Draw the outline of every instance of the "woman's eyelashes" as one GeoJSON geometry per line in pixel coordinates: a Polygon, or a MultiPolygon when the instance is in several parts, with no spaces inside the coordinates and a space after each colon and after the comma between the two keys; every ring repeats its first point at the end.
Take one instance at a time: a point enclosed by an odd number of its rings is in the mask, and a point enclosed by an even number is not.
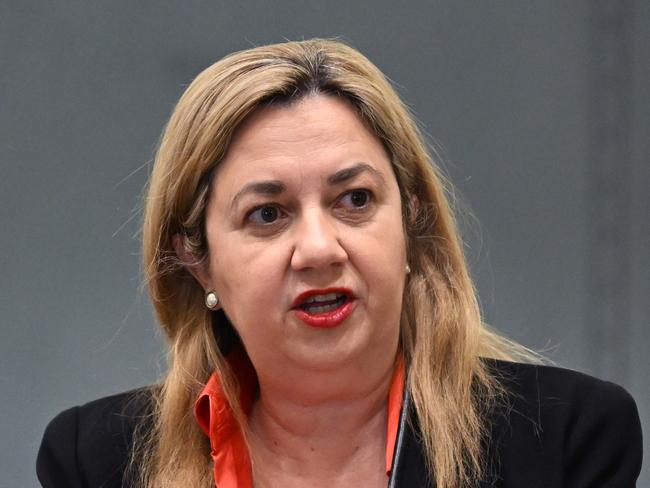
{"type": "Polygon", "coordinates": [[[339,200],[339,204],[348,208],[356,212],[365,210],[372,202],[373,195],[371,191],[366,189],[355,189],[343,194],[339,200]]]}
{"type": "MultiPolygon", "coordinates": [[[[346,214],[353,218],[357,218],[362,214],[369,211],[375,200],[374,194],[370,189],[358,188],[343,193],[339,198],[335,200],[333,207],[337,215],[346,214]]],[[[289,216],[289,212],[285,211],[280,204],[273,202],[269,202],[254,207],[246,213],[245,223],[256,227],[267,228],[278,225],[289,216]]]]}
{"type": "Polygon", "coordinates": [[[286,215],[280,207],[280,205],[269,203],[254,208],[247,213],[246,220],[249,223],[259,226],[268,226],[273,224],[286,215]]]}

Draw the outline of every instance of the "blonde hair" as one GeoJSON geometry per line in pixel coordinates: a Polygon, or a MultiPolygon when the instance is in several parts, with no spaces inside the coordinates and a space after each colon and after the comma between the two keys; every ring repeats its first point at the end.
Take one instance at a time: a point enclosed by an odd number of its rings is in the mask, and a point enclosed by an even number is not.
{"type": "Polygon", "coordinates": [[[388,150],[401,194],[408,260],[412,271],[405,286],[401,324],[401,348],[409,371],[407,383],[417,415],[429,470],[434,473],[439,488],[465,487],[485,476],[485,458],[480,445],[488,433],[487,413],[504,391],[480,357],[533,361],[538,358],[531,351],[504,338],[483,324],[452,212],[445,193],[451,188],[432,160],[412,116],[382,73],[362,54],[339,41],[316,39],[257,47],[229,55],[201,72],[181,97],[162,135],[146,197],[143,234],[144,272],[157,317],[169,341],[169,371],[160,388],[152,389],[154,428],[137,432],[133,457],[140,487],[214,487],[209,444],[193,417],[194,400],[213,371],[218,373],[241,426],[247,422],[237,402],[238,384],[223,355],[238,340],[224,314],[209,312],[203,304],[203,290],[174,251],[173,236],[178,235],[187,253],[202,262],[208,252],[204,230],[204,216],[213,172],[226,153],[234,130],[254,111],[265,104],[291,102],[312,93],[345,98],[388,150]]]}

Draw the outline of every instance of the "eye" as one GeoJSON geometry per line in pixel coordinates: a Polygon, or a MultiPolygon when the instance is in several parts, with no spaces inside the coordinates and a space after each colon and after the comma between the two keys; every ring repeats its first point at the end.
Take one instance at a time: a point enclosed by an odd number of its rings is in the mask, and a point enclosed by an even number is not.
{"type": "Polygon", "coordinates": [[[341,203],[355,210],[363,209],[368,206],[372,198],[372,194],[369,190],[363,189],[355,189],[344,194],[340,200],[341,203]]]}
{"type": "Polygon", "coordinates": [[[247,216],[247,220],[255,224],[262,225],[267,225],[275,223],[281,216],[282,214],[281,210],[275,205],[263,205],[265,206],[258,207],[252,210],[247,216]]]}

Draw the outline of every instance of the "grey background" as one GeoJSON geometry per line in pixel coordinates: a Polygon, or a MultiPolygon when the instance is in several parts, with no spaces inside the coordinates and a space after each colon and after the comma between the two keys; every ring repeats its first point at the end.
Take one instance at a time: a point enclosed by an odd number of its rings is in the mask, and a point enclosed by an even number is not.
{"type": "MultiPolygon", "coordinates": [[[[164,1],[64,2],[3,1],[0,6],[0,288],[1,334],[0,487],[35,487],[34,460],[46,421],[65,407],[152,382],[164,368],[163,342],[156,329],[145,293],[140,288],[139,248],[140,198],[157,138],[177,98],[199,70],[231,51],[265,43],[319,36],[342,36],[371,58],[393,81],[437,147],[465,205],[460,220],[487,321],[528,346],[545,352],[560,364],[623,384],[636,398],[646,433],[650,431],[649,345],[650,290],[649,167],[650,5],[648,1],[444,1],[418,2],[247,2],[164,1]]],[[[650,472],[646,466],[638,486],[650,486],[650,472]]]]}

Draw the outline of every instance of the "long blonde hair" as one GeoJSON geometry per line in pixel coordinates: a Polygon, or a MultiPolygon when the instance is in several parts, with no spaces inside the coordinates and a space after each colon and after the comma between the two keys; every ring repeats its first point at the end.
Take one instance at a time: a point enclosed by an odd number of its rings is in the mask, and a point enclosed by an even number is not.
{"type": "Polygon", "coordinates": [[[187,252],[201,262],[208,254],[203,222],[213,172],[225,155],[234,130],[254,111],[265,104],[290,102],[308,94],[318,93],[345,98],[388,150],[401,194],[408,258],[412,271],[405,286],[401,324],[401,346],[409,372],[407,383],[417,415],[428,465],[440,488],[461,488],[484,477],[485,459],[480,444],[487,434],[487,413],[503,391],[481,358],[536,360],[533,353],[497,334],[482,323],[478,304],[446,193],[451,189],[430,156],[411,115],[382,73],[362,54],[337,40],[316,39],[257,47],[229,55],[201,72],[181,97],[163,133],[149,183],[145,206],[143,241],[144,274],[158,320],[169,341],[169,370],[160,388],[153,388],[153,428],[138,431],[132,456],[140,487],[214,487],[209,444],[193,417],[193,403],[212,371],[218,373],[241,426],[247,422],[237,402],[238,384],[223,355],[238,340],[224,314],[209,312],[203,304],[203,291],[174,252],[172,237],[176,234],[187,252]]]}

